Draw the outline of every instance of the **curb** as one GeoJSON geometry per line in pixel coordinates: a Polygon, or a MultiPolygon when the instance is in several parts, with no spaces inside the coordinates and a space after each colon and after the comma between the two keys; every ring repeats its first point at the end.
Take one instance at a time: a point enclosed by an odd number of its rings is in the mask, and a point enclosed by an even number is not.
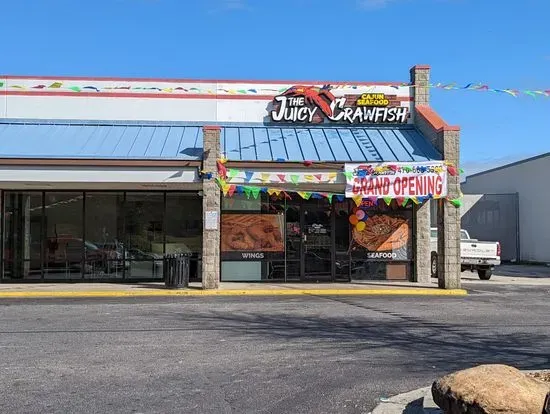
{"type": "Polygon", "coordinates": [[[17,298],[94,298],[109,297],[113,298],[120,297],[161,297],[184,296],[194,297],[205,296],[300,296],[304,295],[319,296],[453,296],[458,297],[468,295],[467,291],[462,289],[448,290],[413,288],[403,288],[399,289],[284,289],[224,290],[163,290],[152,290],[130,291],[121,290],[105,291],[32,291],[0,292],[0,299],[17,298]]]}
{"type": "Polygon", "coordinates": [[[374,408],[370,414],[401,414],[405,412],[409,414],[424,414],[423,399],[428,391],[432,387],[425,387],[418,389],[409,392],[397,395],[390,398],[384,399],[382,401],[378,406],[374,408]],[[413,406],[409,405],[413,402],[419,402],[413,406]]]}

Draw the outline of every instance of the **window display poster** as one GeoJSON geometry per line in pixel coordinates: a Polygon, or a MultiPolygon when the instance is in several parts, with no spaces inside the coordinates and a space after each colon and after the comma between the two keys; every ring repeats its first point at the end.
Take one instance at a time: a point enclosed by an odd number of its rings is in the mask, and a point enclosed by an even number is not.
{"type": "Polygon", "coordinates": [[[352,230],[351,255],[355,259],[362,259],[372,261],[408,261],[412,259],[412,211],[401,211],[397,212],[367,212],[368,217],[365,221],[365,225],[363,229],[359,231],[356,226],[352,230]]]}
{"type": "Polygon", "coordinates": [[[284,241],[284,216],[281,214],[222,214],[221,221],[222,225],[221,234],[221,260],[245,261],[280,260],[284,259],[285,244],[284,241]]]}

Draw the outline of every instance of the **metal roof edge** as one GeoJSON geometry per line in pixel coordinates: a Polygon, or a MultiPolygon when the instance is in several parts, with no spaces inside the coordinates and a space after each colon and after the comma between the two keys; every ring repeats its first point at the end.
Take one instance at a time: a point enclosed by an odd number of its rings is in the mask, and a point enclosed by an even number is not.
{"type": "Polygon", "coordinates": [[[539,159],[544,158],[550,156],[550,151],[545,153],[541,154],[521,160],[510,163],[497,167],[480,172],[467,176],[465,183],[470,178],[472,178],[487,174],[512,167],[539,159]]]}
{"type": "Polygon", "coordinates": [[[367,129],[416,129],[413,124],[367,124],[361,125],[355,124],[351,125],[341,124],[310,124],[255,122],[236,122],[202,121],[165,121],[143,120],[94,120],[72,119],[39,119],[31,118],[27,119],[23,118],[0,118],[0,124],[61,125],[83,125],[106,126],[170,126],[193,127],[216,126],[231,128],[236,127],[285,128],[303,128],[312,129],[317,128],[328,129],[341,128],[352,129],[356,128],[367,129]]]}

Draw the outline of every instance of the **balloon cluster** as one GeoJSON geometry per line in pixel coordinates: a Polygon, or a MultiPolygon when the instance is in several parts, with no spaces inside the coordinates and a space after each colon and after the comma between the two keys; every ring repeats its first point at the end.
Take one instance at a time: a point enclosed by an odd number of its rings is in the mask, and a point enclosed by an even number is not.
{"type": "Polygon", "coordinates": [[[349,222],[353,225],[356,230],[361,232],[365,229],[366,225],[365,221],[369,218],[368,217],[364,210],[360,209],[354,208],[353,212],[349,217],[349,222]]]}

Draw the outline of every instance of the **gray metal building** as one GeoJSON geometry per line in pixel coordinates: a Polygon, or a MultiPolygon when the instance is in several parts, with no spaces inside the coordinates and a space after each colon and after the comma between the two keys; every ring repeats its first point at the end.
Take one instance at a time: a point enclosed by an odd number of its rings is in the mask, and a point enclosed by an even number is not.
{"type": "Polygon", "coordinates": [[[483,235],[479,238],[485,238],[491,234],[501,237],[501,242],[503,254],[503,260],[513,260],[514,250],[518,261],[525,262],[535,262],[550,263],[550,219],[549,215],[550,197],[550,152],[541,155],[468,176],[462,187],[463,194],[483,195],[482,199],[474,204],[462,218],[462,227],[469,226],[483,235]],[[478,205],[482,201],[484,205],[478,205]],[[469,214],[470,218],[465,217],[469,214]]]}

